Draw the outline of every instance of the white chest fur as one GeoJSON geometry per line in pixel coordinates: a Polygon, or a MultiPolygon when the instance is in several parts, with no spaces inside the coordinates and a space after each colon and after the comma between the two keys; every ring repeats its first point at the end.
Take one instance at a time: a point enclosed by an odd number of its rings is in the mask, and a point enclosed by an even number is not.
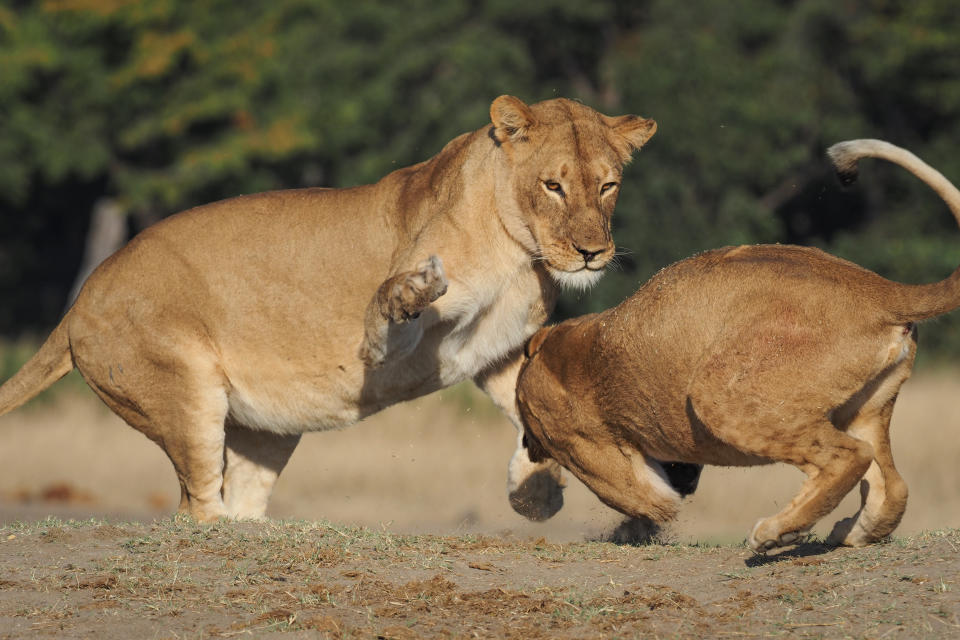
{"type": "Polygon", "coordinates": [[[231,367],[230,414],[236,421],[250,427],[285,433],[344,427],[387,406],[472,378],[492,364],[503,359],[520,347],[546,319],[538,275],[528,265],[491,278],[489,273],[472,279],[451,278],[447,292],[414,322],[423,323],[418,331],[419,343],[409,353],[374,370],[366,371],[358,360],[353,366],[332,368],[307,377],[301,369],[287,370],[279,361],[268,367],[254,366],[231,367]]]}
{"type": "Polygon", "coordinates": [[[441,318],[453,320],[453,327],[442,339],[439,349],[439,375],[441,383],[446,386],[474,376],[492,363],[502,359],[522,345],[544,320],[543,303],[536,274],[531,269],[517,272],[499,282],[499,286],[482,288],[469,282],[452,282],[448,293],[449,299],[440,304],[441,318]]]}

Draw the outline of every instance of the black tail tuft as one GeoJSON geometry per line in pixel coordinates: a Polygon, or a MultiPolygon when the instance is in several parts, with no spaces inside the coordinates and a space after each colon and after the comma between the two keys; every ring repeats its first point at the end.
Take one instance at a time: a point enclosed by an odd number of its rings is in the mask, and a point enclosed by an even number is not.
{"type": "Polygon", "coordinates": [[[837,177],[843,186],[849,186],[856,182],[859,176],[858,168],[855,164],[852,168],[837,169],[836,174],[837,177]]]}

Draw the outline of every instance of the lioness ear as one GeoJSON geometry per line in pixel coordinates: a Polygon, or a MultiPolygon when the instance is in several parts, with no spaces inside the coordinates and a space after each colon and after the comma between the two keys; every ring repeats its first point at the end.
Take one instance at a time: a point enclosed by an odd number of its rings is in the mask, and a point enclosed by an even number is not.
{"type": "Polygon", "coordinates": [[[632,153],[642,147],[654,134],[657,130],[657,125],[654,120],[632,115],[627,115],[613,118],[607,118],[607,123],[624,143],[623,147],[618,146],[618,150],[625,161],[629,159],[632,153]]]}
{"type": "Polygon", "coordinates": [[[525,137],[527,130],[536,124],[536,120],[530,108],[522,101],[515,97],[507,95],[502,95],[494,100],[490,108],[490,117],[494,127],[491,135],[500,144],[507,142],[516,142],[521,140],[525,137]]]}
{"type": "Polygon", "coordinates": [[[543,327],[529,339],[525,346],[525,354],[528,359],[539,351],[543,343],[553,328],[552,326],[548,327],[543,327]]]}

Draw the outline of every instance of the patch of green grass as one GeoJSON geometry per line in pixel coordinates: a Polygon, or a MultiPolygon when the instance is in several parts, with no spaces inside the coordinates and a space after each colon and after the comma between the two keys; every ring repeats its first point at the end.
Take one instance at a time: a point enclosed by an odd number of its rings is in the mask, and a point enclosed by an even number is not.
{"type": "Polygon", "coordinates": [[[92,518],[81,520],[70,519],[64,520],[54,516],[49,516],[41,520],[33,522],[17,521],[0,526],[0,533],[11,533],[34,534],[43,533],[48,530],[72,528],[76,529],[91,528],[107,525],[107,521],[96,518],[92,518]]]}

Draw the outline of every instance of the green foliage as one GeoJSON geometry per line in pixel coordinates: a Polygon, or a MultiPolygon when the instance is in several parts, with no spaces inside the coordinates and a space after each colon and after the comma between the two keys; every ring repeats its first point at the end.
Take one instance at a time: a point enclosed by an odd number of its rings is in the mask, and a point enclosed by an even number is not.
{"type": "MultiPolygon", "coordinates": [[[[833,141],[874,136],[908,147],[950,177],[960,181],[960,156],[953,147],[960,131],[960,16],[949,2],[876,0],[781,2],[734,0],[728,3],[543,0],[521,3],[498,0],[404,1],[280,0],[246,2],[163,0],[45,0],[0,6],[0,301],[0,332],[12,334],[54,323],[78,256],[76,247],[94,199],[106,194],[146,221],[213,199],[268,189],[315,185],[344,186],[374,181],[393,169],[424,160],[454,136],[485,124],[490,100],[504,92],[532,101],[561,95],[577,98],[609,114],[636,113],[658,120],[660,130],[628,170],[614,223],[620,264],[592,293],[562,299],[560,316],[608,307],[624,298],[657,269],[695,252],[726,244],[779,241],[817,244],[901,281],[931,282],[960,262],[956,224],[925,186],[899,169],[864,162],[862,185],[841,193],[829,172],[822,153],[833,141]],[[62,246],[49,236],[51,229],[63,229],[62,246]]],[[[960,340],[949,337],[950,320],[931,326],[932,344],[960,354],[960,340]]]]}

